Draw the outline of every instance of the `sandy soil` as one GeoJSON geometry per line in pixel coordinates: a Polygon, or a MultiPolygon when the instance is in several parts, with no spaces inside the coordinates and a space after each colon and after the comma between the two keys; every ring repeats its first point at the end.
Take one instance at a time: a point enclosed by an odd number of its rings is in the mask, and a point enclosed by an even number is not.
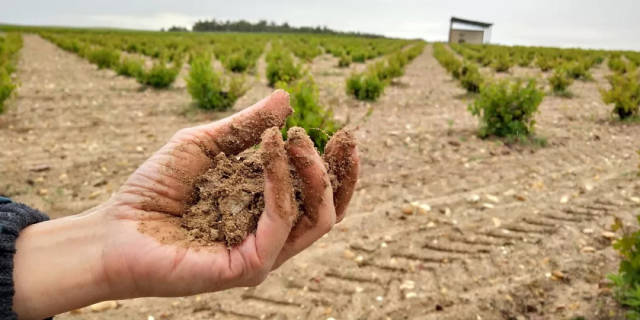
{"type": "MultiPolygon", "coordinates": [[[[349,121],[360,141],[362,164],[361,178],[347,218],[325,237],[274,273],[260,287],[180,298],[150,298],[120,301],[118,307],[97,313],[87,310],[61,315],[57,319],[218,319],[567,319],[581,314],[589,319],[618,319],[607,289],[601,285],[605,274],[617,269],[617,258],[606,233],[615,216],[631,224],[640,204],[633,202],[640,192],[640,180],[635,176],[640,126],[611,122],[608,107],[602,104],[597,88],[605,84],[606,66],[594,69],[594,82],[577,82],[572,85],[573,99],[546,97],[538,115],[538,134],[548,140],[547,148],[505,146],[501,142],[476,138],[477,121],[466,110],[469,98],[434,60],[430,46],[406,68],[406,74],[388,88],[378,103],[357,102],[344,94],[344,79],[350,71],[338,69],[328,56],[318,57],[310,68],[319,86],[323,103],[334,108],[337,117],[349,121]]],[[[115,76],[111,71],[102,71],[36,37],[26,36],[18,76],[23,84],[6,114],[0,116],[0,192],[43,210],[54,217],[77,213],[106,199],[141,162],[179,128],[218,118],[223,114],[197,112],[189,108],[189,98],[184,90],[141,90],[134,80],[115,76]]],[[[258,97],[247,96],[243,102],[255,101],[258,97]]]]}

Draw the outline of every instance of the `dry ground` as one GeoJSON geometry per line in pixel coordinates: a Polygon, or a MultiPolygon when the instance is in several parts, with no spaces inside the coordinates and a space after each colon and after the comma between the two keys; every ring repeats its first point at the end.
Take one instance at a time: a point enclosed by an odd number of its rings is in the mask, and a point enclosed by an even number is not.
{"type": "MultiPolygon", "coordinates": [[[[216,319],[567,319],[581,314],[589,319],[617,319],[610,297],[602,282],[605,274],[616,269],[618,260],[606,233],[615,216],[631,223],[639,205],[640,183],[635,174],[640,126],[611,122],[608,107],[602,104],[597,88],[605,85],[606,67],[595,68],[593,82],[576,82],[571,88],[575,98],[545,97],[538,116],[538,134],[548,140],[548,146],[540,149],[532,146],[507,146],[495,140],[479,140],[474,134],[478,123],[466,110],[469,98],[434,60],[430,46],[407,67],[406,74],[390,86],[378,103],[357,102],[344,94],[344,80],[350,71],[336,68],[334,58],[319,56],[310,67],[320,89],[322,101],[358,131],[362,161],[361,178],[347,218],[328,235],[280,269],[258,287],[183,298],[149,298],[118,302],[120,307],[100,312],[83,311],[61,315],[57,319],[216,319]],[[407,214],[411,202],[426,209],[407,214]]],[[[7,112],[0,117],[0,192],[36,207],[55,217],[77,213],[105,200],[144,159],[165,142],[177,129],[216,119],[225,114],[198,112],[189,107],[190,97],[179,85],[167,91],[142,90],[136,82],[97,68],[37,37],[26,35],[18,75],[22,85],[7,112]]],[[[245,106],[270,92],[259,78],[255,86],[237,106],[245,106]]]]}

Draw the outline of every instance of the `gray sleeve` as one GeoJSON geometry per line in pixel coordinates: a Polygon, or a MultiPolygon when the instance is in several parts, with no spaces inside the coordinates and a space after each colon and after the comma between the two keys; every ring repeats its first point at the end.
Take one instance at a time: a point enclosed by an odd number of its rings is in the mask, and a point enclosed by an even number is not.
{"type": "Polygon", "coordinates": [[[13,202],[6,198],[0,196],[0,319],[17,319],[17,315],[13,311],[13,298],[14,294],[13,271],[13,258],[16,251],[15,244],[20,231],[26,227],[32,224],[48,220],[50,219],[44,214],[23,204],[13,202]]]}

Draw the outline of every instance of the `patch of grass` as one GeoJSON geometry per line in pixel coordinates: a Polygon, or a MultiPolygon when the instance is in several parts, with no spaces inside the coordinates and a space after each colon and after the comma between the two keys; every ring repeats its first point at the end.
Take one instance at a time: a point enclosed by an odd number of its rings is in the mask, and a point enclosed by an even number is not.
{"type": "Polygon", "coordinates": [[[543,148],[548,146],[548,142],[547,138],[533,135],[527,136],[509,136],[504,138],[504,143],[507,145],[512,145],[516,144],[538,148],[543,148]]]}
{"type": "Polygon", "coordinates": [[[623,122],[621,123],[632,124],[639,124],[640,122],[640,115],[633,115],[619,121],[623,122]]]}

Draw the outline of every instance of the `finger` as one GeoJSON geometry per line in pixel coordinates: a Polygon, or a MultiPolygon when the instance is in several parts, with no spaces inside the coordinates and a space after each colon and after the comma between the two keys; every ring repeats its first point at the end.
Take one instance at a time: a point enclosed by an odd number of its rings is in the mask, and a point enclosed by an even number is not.
{"type": "Polygon", "coordinates": [[[290,106],[289,96],[288,93],[282,90],[277,90],[268,97],[260,101],[254,105],[239,112],[232,116],[213,123],[200,126],[193,128],[194,133],[201,134],[205,137],[202,142],[209,153],[214,155],[223,152],[228,155],[236,154],[258,143],[263,132],[267,129],[273,127],[282,127],[286,119],[293,111],[290,106]]]}
{"type": "MultiPolygon", "coordinates": [[[[260,270],[269,271],[283,247],[288,237],[297,214],[297,209],[295,205],[292,182],[289,169],[289,165],[281,134],[278,128],[274,127],[265,131],[262,138],[261,149],[261,155],[264,167],[265,185],[264,195],[265,203],[265,212],[260,216],[255,236],[255,247],[257,261],[253,264],[260,270]]],[[[240,251],[247,247],[247,241],[241,245],[240,251]]],[[[247,252],[244,252],[246,258],[247,252]]]]}
{"type": "Polygon", "coordinates": [[[276,266],[308,247],[331,229],[335,222],[335,210],[333,202],[333,194],[328,174],[323,162],[303,128],[293,127],[287,133],[288,138],[286,147],[289,158],[302,182],[302,195],[305,214],[300,217],[291,233],[287,242],[276,262],[276,266]]]}
{"type": "Polygon", "coordinates": [[[355,137],[350,131],[344,130],[339,130],[331,139],[325,147],[324,161],[329,165],[329,174],[335,177],[335,182],[333,186],[334,193],[333,198],[336,211],[336,222],[340,222],[344,217],[346,213],[346,209],[352,197],[358,177],[359,169],[359,160],[355,137]]]}
{"type": "Polygon", "coordinates": [[[210,167],[212,157],[220,152],[228,154],[235,154],[258,143],[261,133],[270,127],[283,125],[287,116],[292,112],[289,102],[289,96],[285,91],[277,90],[273,94],[250,107],[232,116],[213,123],[180,130],[172,139],[139,168],[128,180],[125,186],[130,190],[136,191],[136,194],[123,192],[131,199],[125,199],[129,203],[142,203],[145,210],[159,211],[175,215],[181,215],[184,210],[184,206],[191,196],[193,191],[193,181],[210,167]],[[141,186],[151,186],[154,191],[143,194],[139,192],[141,186]]]}

